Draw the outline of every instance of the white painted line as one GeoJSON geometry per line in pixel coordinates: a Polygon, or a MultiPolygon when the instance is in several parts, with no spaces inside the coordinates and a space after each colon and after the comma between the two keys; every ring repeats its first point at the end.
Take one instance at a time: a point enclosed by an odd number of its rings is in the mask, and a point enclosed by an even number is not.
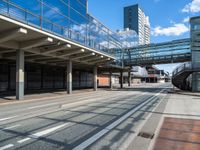
{"type": "Polygon", "coordinates": [[[164,90],[161,90],[161,91],[152,97],[147,100],[142,102],[139,106],[136,107],[126,114],[108,126],[102,130],[100,131],[96,134],[91,137],[74,148],[72,149],[75,150],[83,150],[93,143],[99,139],[104,135],[107,133],[122,122],[129,117],[134,113],[140,109],[141,108],[148,103],[162,92],[164,90]]]}
{"type": "Polygon", "coordinates": [[[24,139],[17,141],[19,144],[20,142],[20,144],[25,142],[31,139],[32,138],[24,138],[24,139]]]}
{"type": "Polygon", "coordinates": [[[3,130],[7,130],[15,128],[20,126],[22,125],[18,124],[16,125],[4,128],[3,130]]]}
{"type": "Polygon", "coordinates": [[[32,135],[31,135],[28,137],[21,140],[17,141],[18,143],[22,143],[27,141],[31,139],[36,139],[42,136],[46,135],[59,129],[69,124],[70,123],[66,123],[61,125],[48,129],[47,129],[43,131],[41,131],[32,135]]]}
{"type": "Polygon", "coordinates": [[[4,150],[10,148],[14,146],[13,144],[9,144],[7,145],[6,145],[2,147],[0,147],[0,150],[4,150]]]}
{"type": "Polygon", "coordinates": [[[57,104],[59,103],[52,103],[50,104],[40,105],[38,106],[28,107],[28,109],[40,108],[53,105],[57,104]]]}
{"type": "Polygon", "coordinates": [[[0,121],[3,121],[15,118],[16,117],[18,116],[11,116],[13,117],[1,118],[0,121]]]}

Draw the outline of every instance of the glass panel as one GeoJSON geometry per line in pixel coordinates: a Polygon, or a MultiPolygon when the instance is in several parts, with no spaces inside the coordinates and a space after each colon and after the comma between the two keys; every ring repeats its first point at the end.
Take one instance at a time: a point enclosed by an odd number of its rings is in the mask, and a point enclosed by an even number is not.
{"type": "Polygon", "coordinates": [[[30,0],[25,2],[24,0],[10,0],[8,1],[20,7],[20,8],[24,8],[23,9],[31,12],[37,15],[40,15],[41,10],[40,7],[41,9],[40,5],[40,1],[36,0],[30,0]]]}
{"type": "Polygon", "coordinates": [[[4,0],[0,0],[0,13],[3,14],[8,15],[13,18],[28,24],[30,24],[39,28],[62,36],[66,38],[69,38],[79,43],[95,49],[104,52],[122,57],[121,51],[122,47],[118,35],[107,28],[101,23],[94,18],[87,14],[87,0],[31,0],[27,1],[21,0],[10,0],[6,1],[4,0]]]}

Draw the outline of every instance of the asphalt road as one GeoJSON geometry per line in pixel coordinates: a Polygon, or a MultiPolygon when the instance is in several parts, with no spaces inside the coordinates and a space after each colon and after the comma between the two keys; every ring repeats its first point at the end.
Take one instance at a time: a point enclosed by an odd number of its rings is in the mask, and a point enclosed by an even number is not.
{"type": "Polygon", "coordinates": [[[35,101],[23,103],[12,104],[0,106],[0,150],[9,149],[32,150],[48,150],[63,149],[68,150],[72,149],[74,150],[89,149],[93,150],[104,149],[102,150],[111,149],[126,149],[138,132],[140,128],[145,122],[149,116],[149,112],[157,107],[158,105],[166,95],[165,88],[169,86],[169,84],[157,84],[155,85],[146,85],[145,88],[141,86],[137,88],[128,88],[120,90],[91,92],[86,93],[74,94],[54,99],[49,100],[35,101]]]}

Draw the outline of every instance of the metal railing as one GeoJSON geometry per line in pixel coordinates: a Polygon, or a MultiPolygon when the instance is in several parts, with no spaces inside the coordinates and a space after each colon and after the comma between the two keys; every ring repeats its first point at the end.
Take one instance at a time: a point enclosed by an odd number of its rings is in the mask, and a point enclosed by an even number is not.
{"type": "Polygon", "coordinates": [[[188,62],[184,63],[180,65],[176,68],[174,70],[172,73],[172,75],[173,77],[180,73],[181,72],[185,70],[192,70],[192,63],[191,62],[188,62]]]}
{"type": "Polygon", "coordinates": [[[200,62],[186,62],[182,64],[175,68],[173,72],[172,71],[172,75],[173,77],[184,71],[199,72],[200,72],[200,62]]]}

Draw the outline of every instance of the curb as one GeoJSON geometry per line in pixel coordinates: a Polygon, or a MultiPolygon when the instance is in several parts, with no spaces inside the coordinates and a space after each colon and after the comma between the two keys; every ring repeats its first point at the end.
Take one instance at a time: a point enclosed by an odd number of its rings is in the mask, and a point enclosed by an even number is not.
{"type": "Polygon", "coordinates": [[[59,95],[60,96],[48,97],[48,96],[41,98],[37,98],[33,99],[35,98],[31,99],[17,100],[13,99],[15,100],[10,100],[9,102],[1,103],[0,102],[0,106],[2,106],[14,104],[26,103],[36,101],[45,100],[49,100],[57,98],[62,98],[66,96],[76,95],[90,92],[98,92],[96,91],[86,91],[88,92],[74,93],[70,94],[72,95],[67,94],[59,95]]]}
{"type": "Polygon", "coordinates": [[[173,91],[168,91],[169,94],[177,94],[182,95],[195,96],[200,97],[200,94],[192,93],[185,93],[173,91]]]}

